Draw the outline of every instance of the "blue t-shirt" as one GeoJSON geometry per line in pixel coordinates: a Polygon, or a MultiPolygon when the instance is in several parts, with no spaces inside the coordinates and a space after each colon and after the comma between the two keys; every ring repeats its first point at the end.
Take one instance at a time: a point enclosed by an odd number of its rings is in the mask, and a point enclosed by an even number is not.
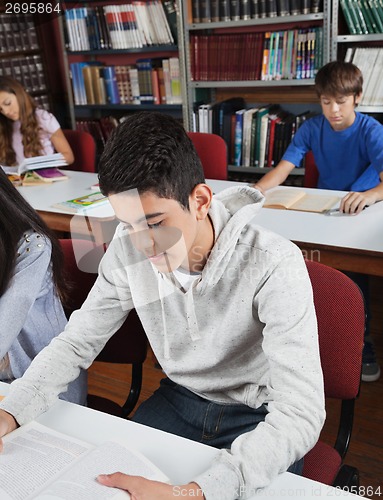
{"type": "Polygon", "coordinates": [[[380,182],[379,174],[383,169],[383,127],[375,118],[357,112],[354,123],[346,129],[341,131],[333,130],[327,119],[321,114],[306,121],[298,130],[282,158],[299,167],[306,153],[312,150],[319,173],[318,188],[349,191],[364,191],[376,187],[380,182]]]}

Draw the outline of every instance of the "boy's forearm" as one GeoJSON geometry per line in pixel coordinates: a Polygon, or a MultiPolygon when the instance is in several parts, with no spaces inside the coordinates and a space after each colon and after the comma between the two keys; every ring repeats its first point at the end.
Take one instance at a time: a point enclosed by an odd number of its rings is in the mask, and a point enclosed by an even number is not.
{"type": "Polygon", "coordinates": [[[373,195],[375,198],[375,202],[382,201],[383,199],[383,182],[380,182],[380,184],[374,188],[371,189],[365,192],[365,194],[373,195]]]}
{"type": "Polygon", "coordinates": [[[295,167],[295,165],[285,160],[281,160],[278,165],[265,175],[257,182],[252,186],[258,189],[263,193],[266,191],[283,183],[291,172],[295,167]]]}

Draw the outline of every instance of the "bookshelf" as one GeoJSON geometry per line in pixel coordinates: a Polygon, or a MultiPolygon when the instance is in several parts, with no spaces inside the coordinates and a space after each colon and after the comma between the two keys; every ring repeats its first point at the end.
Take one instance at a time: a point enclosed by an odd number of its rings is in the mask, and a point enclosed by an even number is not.
{"type": "MultiPolygon", "coordinates": [[[[300,74],[300,79],[280,74],[275,76],[262,74],[262,63],[266,32],[277,33],[280,40],[279,47],[287,43],[288,33],[297,30],[306,35],[306,41],[314,31],[321,65],[328,61],[330,56],[330,10],[329,2],[325,0],[319,9],[319,2],[302,2],[306,7],[305,13],[299,12],[294,16],[282,11],[282,2],[275,3],[275,15],[266,12],[265,17],[252,18],[253,11],[246,16],[240,11],[241,20],[237,18],[228,20],[213,21],[212,11],[216,8],[214,0],[210,2],[211,16],[209,22],[195,22],[195,0],[180,2],[180,18],[182,38],[180,45],[183,54],[182,69],[185,79],[183,113],[184,123],[187,129],[195,131],[195,103],[200,100],[211,104],[241,96],[245,101],[245,108],[266,106],[275,103],[290,109],[304,105],[307,111],[318,110],[318,101],[313,88],[315,72],[300,74]],[[234,57],[230,55],[233,45],[243,43],[234,57]],[[206,56],[208,69],[198,70],[198,61],[203,63],[206,56]],[[241,52],[246,54],[239,65],[237,60],[241,58],[241,52]],[[223,69],[226,57],[229,62],[227,68],[223,69]],[[251,64],[257,66],[257,70],[252,72],[251,64]],[[251,60],[254,50],[259,54],[251,60]],[[207,48],[200,45],[206,42],[207,48]]],[[[232,164],[229,156],[229,173],[260,176],[268,171],[266,167],[237,165],[232,164]]],[[[302,177],[304,169],[300,168],[293,172],[294,176],[302,177]]],[[[226,2],[222,0],[217,2],[221,11],[226,2]]],[[[259,6],[263,2],[251,2],[253,6],[259,6]]],[[[200,19],[207,18],[200,13],[200,19]]],[[[203,1],[200,6],[206,7],[203,1]]]]}
{"type": "MultiPolygon", "coordinates": [[[[353,4],[343,0],[333,0],[332,7],[331,60],[347,60],[354,63],[361,69],[364,80],[364,87],[363,96],[357,111],[372,114],[383,113],[383,61],[383,8],[380,2],[364,1],[353,4]],[[349,5],[353,5],[351,11],[349,5]]],[[[382,117],[377,116],[380,122],[382,117]]]]}
{"type": "MultiPolygon", "coordinates": [[[[182,113],[179,71],[177,76],[178,47],[173,0],[156,1],[156,11],[149,11],[149,2],[123,2],[115,0],[108,0],[87,2],[68,0],[62,3],[64,12],[60,24],[60,30],[64,55],[65,78],[68,92],[71,128],[105,120],[111,115],[110,123],[115,123],[128,113],[145,110],[154,110],[171,114],[180,118],[182,113]],[[172,75],[169,75],[171,64],[172,75]]],[[[97,136],[93,129],[88,131],[97,136]]]]}
{"type": "Polygon", "coordinates": [[[16,12],[8,12],[3,8],[0,7],[0,75],[10,77],[21,83],[24,87],[34,98],[41,107],[49,110],[52,106],[52,99],[49,91],[50,83],[46,70],[45,54],[43,48],[40,35],[40,16],[29,13],[16,12]]]}

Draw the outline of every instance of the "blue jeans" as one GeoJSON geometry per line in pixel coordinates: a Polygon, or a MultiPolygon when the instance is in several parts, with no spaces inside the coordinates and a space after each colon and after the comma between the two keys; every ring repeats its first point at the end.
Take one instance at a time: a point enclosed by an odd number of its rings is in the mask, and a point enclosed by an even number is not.
{"type": "MultiPolygon", "coordinates": [[[[133,421],[221,449],[230,449],[232,442],[239,436],[254,429],[260,422],[264,421],[267,414],[267,406],[263,405],[259,408],[253,409],[245,405],[217,404],[198,396],[167,378],[161,381],[160,386],[151,397],[140,405],[132,419],[133,421]]],[[[289,472],[301,475],[303,467],[303,458],[288,468],[289,472]]]]}

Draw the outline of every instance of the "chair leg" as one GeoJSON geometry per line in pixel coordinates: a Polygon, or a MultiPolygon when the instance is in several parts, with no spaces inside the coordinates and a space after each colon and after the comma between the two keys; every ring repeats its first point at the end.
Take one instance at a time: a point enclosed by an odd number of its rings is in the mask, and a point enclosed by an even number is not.
{"type": "Polygon", "coordinates": [[[126,401],[122,407],[122,417],[126,419],[134,408],[138,400],[141,391],[142,383],[142,377],[143,367],[142,363],[133,363],[132,366],[132,378],[130,390],[128,397],[126,401]]]}
{"type": "Polygon", "coordinates": [[[350,488],[353,487],[357,489],[359,488],[359,472],[356,468],[346,465],[342,465],[334,481],[333,486],[342,489],[344,488],[348,491],[350,491],[350,488]]]}

